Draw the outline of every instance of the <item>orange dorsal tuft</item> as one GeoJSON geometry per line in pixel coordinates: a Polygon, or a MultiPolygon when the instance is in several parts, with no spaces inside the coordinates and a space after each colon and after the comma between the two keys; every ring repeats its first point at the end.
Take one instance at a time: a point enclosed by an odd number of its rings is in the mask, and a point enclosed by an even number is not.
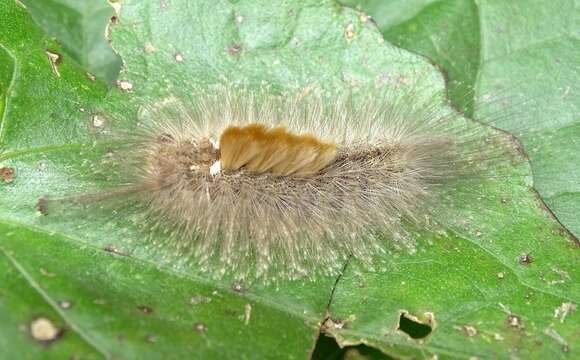
{"type": "Polygon", "coordinates": [[[300,135],[293,134],[281,127],[270,129],[258,124],[252,124],[242,127],[228,127],[222,134],[220,138],[220,158],[221,168],[226,171],[235,171],[243,167],[247,170],[256,173],[270,173],[281,176],[294,175],[310,175],[318,172],[329,164],[335,159],[337,151],[335,144],[321,142],[313,136],[308,134],[300,135]]]}

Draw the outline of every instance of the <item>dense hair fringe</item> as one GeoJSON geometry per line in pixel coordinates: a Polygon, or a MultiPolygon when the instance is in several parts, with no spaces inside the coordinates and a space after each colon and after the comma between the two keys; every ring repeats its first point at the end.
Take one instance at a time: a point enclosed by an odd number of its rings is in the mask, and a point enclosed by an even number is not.
{"type": "Polygon", "coordinates": [[[439,210],[453,208],[453,192],[465,187],[465,182],[503,176],[502,168],[508,168],[513,149],[499,132],[473,123],[443,104],[441,97],[424,97],[401,90],[370,94],[366,91],[328,96],[311,89],[277,96],[264,91],[230,90],[218,87],[188,102],[174,97],[141,108],[137,129],[123,134],[116,149],[120,179],[109,191],[77,197],[82,202],[100,201],[112,198],[132,198],[145,221],[151,242],[162,248],[170,247],[208,272],[220,276],[229,272],[239,278],[251,277],[266,278],[279,277],[298,278],[315,274],[337,274],[346,259],[352,255],[371,268],[374,259],[393,247],[414,248],[414,240],[407,230],[407,226],[425,228],[437,221],[439,210]],[[253,123],[273,127],[282,126],[297,134],[308,133],[323,141],[337,144],[338,152],[334,161],[316,174],[300,176],[274,176],[270,174],[254,174],[243,169],[204,176],[192,172],[186,151],[203,139],[217,139],[228,126],[242,126],[253,123]]]}

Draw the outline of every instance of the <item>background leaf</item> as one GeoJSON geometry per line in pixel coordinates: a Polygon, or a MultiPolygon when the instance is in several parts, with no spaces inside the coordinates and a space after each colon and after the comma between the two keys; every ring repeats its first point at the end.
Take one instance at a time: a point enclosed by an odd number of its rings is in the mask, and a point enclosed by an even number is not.
{"type": "Polygon", "coordinates": [[[363,343],[395,356],[490,357],[555,358],[576,351],[578,314],[570,313],[564,319],[553,315],[565,304],[577,304],[580,293],[575,243],[541,207],[531,188],[528,163],[514,153],[514,165],[508,179],[491,179],[461,196],[464,205],[438,234],[417,233],[418,253],[397,252],[387,258],[384,271],[371,273],[351,261],[340,279],[320,278],[309,281],[281,281],[276,285],[236,283],[235,279],[212,280],[187,261],[146,243],[134,220],[122,214],[93,213],[62,219],[37,217],[32,206],[43,194],[81,191],[101,185],[88,175],[92,163],[100,158],[103,149],[94,146],[121,129],[133,126],[138,106],[174,95],[186,98],[199,87],[217,82],[260,84],[264,81],[277,88],[300,89],[313,83],[329,91],[369,84],[384,86],[399,82],[437,93],[445,90],[439,73],[423,60],[386,44],[367,17],[328,1],[268,1],[214,2],[184,1],[125,1],[112,35],[113,46],[125,63],[118,87],[109,92],[101,84],[92,82],[63,56],[58,78],[45,51],[60,53],[59,45],[44,36],[20,8],[11,3],[0,4],[0,19],[11,26],[0,28],[1,81],[5,105],[0,132],[0,166],[16,169],[14,182],[0,185],[0,253],[6,272],[0,272],[0,318],[9,320],[0,327],[7,335],[9,352],[27,357],[59,358],[61,354],[84,357],[160,358],[192,356],[207,358],[306,358],[312,353],[320,328],[343,345],[363,343]],[[32,318],[42,314],[66,332],[52,344],[35,344],[26,330],[32,318]],[[429,337],[415,340],[397,328],[403,310],[422,321],[434,319],[429,337]],[[25,302],[17,298],[37,294],[25,302]],[[95,127],[95,116],[105,122],[95,127]]]}
{"type": "Polygon", "coordinates": [[[533,167],[535,188],[565,227],[578,237],[580,233],[580,173],[576,164],[580,163],[580,64],[577,60],[580,56],[580,7],[572,0],[514,2],[497,0],[390,1],[370,0],[355,0],[343,2],[361,9],[373,17],[387,40],[401,47],[426,56],[443,69],[448,76],[449,98],[469,115],[476,109],[476,117],[513,134],[522,142],[533,167]],[[504,100],[489,104],[489,94],[496,94],[504,100]],[[515,109],[516,111],[506,117],[488,116],[515,109]]]}
{"type": "Polygon", "coordinates": [[[105,29],[113,14],[113,9],[106,1],[46,0],[22,0],[35,22],[48,34],[57,38],[67,55],[83,68],[96,77],[110,84],[114,82],[119,72],[121,65],[121,59],[111,48],[105,37],[105,29]]]}

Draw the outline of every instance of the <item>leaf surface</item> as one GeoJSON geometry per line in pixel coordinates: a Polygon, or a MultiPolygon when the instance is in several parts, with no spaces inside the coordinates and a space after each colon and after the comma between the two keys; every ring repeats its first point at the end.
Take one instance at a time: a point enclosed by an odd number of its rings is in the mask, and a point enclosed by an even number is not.
{"type": "Polygon", "coordinates": [[[464,206],[439,234],[419,233],[417,254],[398,253],[387,259],[384,271],[371,273],[351,261],[339,279],[321,277],[310,281],[281,281],[275,285],[237,283],[234,279],[212,280],[192,264],[146,243],[133,218],[99,212],[59,220],[36,215],[33,204],[44,194],[83,191],[101,184],[89,176],[91,163],[101,155],[93,143],[105,142],[113,132],[133,125],[140,105],[174,96],[187,98],[195,89],[218,82],[250,84],[267,83],[279,89],[299,89],[315,84],[330,91],[400,78],[437,93],[444,90],[440,74],[421,58],[384,43],[377,29],[360,14],[331,2],[305,1],[205,2],[207,1],[125,1],[111,34],[113,47],[126,64],[119,77],[119,89],[108,90],[101,84],[90,80],[64,56],[56,74],[46,50],[58,54],[61,48],[37,28],[23,10],[10,2],[0,5],[0,19],[11,26],[0,28],[0,93],[3,97],[0,166],[16,169],[13,183],[0,183],[0,264],[7,270],[0,273],[0,316],[11,319],[0,328],[11,338],[10,351],[56,358],[62,354],[86,357],[158,358],[196,356],[202,358],[307,358],[313,349],[324,318],[331,317],[322,328],[344,345],[365,343],[395,356],[507,357],[510,352],[522,357],[562,356],[564,345],[574,352],[578,315],[571,313],[561,321],[553,314],[563,303],[578,303],[578,270],[573,241],[561,233],[558,224],[541,208],[529,183],[528,163],[517,160],[508,180],[490,180],[464,195],[464,206]],[[66,330],[61,338],[48,345],[34,343],[25,329],[36,313],[47,317],[66,330]],[[397,327],[402,310],[420,319],[433,315],[433,332],[426,339],[411,339],[397,327]],[[533,261],[527,265],[519,263],[521,254],[531,254],[533,261]],[[474,326],[478,334],[471,336],[464,326],[474,326]],[[95,127],[95,116],[105,120],[104,125],[95,127]],[[13,299],[30,295],[28,302],[13,299]],[[63,310],[62,301],[71,304],[63,310]]]}

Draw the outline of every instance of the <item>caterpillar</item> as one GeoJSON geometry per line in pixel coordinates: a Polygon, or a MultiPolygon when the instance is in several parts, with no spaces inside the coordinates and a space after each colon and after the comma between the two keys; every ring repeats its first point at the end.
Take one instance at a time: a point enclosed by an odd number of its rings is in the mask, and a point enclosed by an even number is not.
{"type": "MultiPolygon", "coordinates": [[[[504,151],[496,133],[471,123],[454,111],[441,106],[441,98],[424,99],[403,90],[390,90],[385,94],[373,93],[326,95],[307,89],[289,94],[277,95],[266,91],[234,90],[215,86],[187,103],[172,96],[157,104],[142,106],[137,129],[120,137],[116,168],[122,181],[108,191],[71,197],[79,203],[102,202],[112,198],[131,199],[135,210],[141,214],[151,240],[162,247],[171,247],[213,275],[233,274],[238,278],[302,278],[317,274],[333,275],[340,271],[345,260],[352,256],[371,267],[375,258],[383,256],[391,246],[413,249],[414,240],[409,231],[413,227],[425,228],[434,223],[452,206],[449,194],[458,191],[461,180],[478,180],[487,162],[499,158],[498,151],[504,151]]],[[[48,213],[49,204],[71,200],[48,197],[38,202],[43,213],[48,213]]]]}

